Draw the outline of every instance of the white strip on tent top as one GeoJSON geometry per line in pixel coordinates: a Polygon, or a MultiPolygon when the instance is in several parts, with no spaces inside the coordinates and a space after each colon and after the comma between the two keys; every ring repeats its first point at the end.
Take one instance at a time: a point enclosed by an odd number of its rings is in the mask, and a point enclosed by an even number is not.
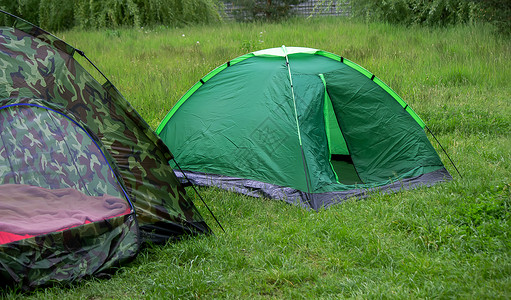
{"type": "Polygon", "coordinates": [[[256,56],[277,56],[284,57],[287,55],[298,53],[314,54],[319,50],[317,49],[308,48],[302,47],[288,47],[282,46],[282,47],[266,49],[258,51],[252,52],[256,56]]]}

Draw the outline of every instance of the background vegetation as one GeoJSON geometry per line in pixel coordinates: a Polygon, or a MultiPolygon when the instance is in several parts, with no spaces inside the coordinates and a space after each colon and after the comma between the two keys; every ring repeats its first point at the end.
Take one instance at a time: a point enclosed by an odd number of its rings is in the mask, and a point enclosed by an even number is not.
{"type": "Polygon", "coordinates": [[[398,24],[402,24],[441,25],[441,26],[468,23],[472,23],[480,19],[480,7],[475,1],[459,0],[391,0],[384,1],[375,0],[356,0],[353,5],[355,14],[368,18],[398,24]]]}
{"type": "Polygon", "coordinates": [[[488,22],[495,25],[500,32],[508,34],[511,33],[511,0],[388,0],[384,1],[378,0],[352,0],[353,15],[367,19],[381,21],[397,24],[439,26],[480,22],[488,22]]]}
{"type": "MultiPolygon", "coordinates": [[[[0,8],[23,18],[50,31],[66,30],[76,26],[83,29],[133,27],[137,28],[160,25],[170,27],[181,27],[191,24],[209,24],[221,21],[224,2],[233,4],[237,7],[233,12],[235,19],[239,21],[276,21],[292,17],[292,7],[306,0],[72,0],[0,0],[0,8]]],[[[493,24],[500,33],[511,34],[511,0],[349,0],[350,16],[368,21],[380,21],[396,24],[438,26],[484,22],[493,24]]],[[[344,0],[322,0],[318,2],[339,8],[346,7],[344,0]]]]}
{"type": "Polygon", "coordinates": [[[121,298],[222,298],[262,299],[271,298],[302,299],[386,298],[397,299],[424,298],[508,298],[511,294],[511,149],[511,40],[493,34],[492,26],[471,24],[433,28],[348,20],[340,18],[291,19],[281,23],[233,23],[210,26],[195,25],[182,28],[159,27],[130,29],[74,30],[57,33],[64,40],[82,50],[95,62],[150,124],[155,128],[174,103],[197,81],[216,66],[250,51],[284,45],[320,48],[346,57],[371,71],[397,91],[426,122],[455,161],[463,176],[459,177],[440,152],[455,181],[443,184],[389,195],[377,194],[365,200],[352,200],[319,212],[309,211],[277,201],[251,198],[212,188],[203,188],[199,190],[228,232],[222,233],[193,193],[189,191],[206,220],[217,233],[212,236],[201,236],[145,249],[134,262],[121,268],[109,279],[92,279],[66,286],[41,289],[29,294],[5,289],[0,295],[9,299],[24,298],[100,299],[121,298]]]}
{"type": "Polygon", "coordinates": [[[131,27],[162,25],[172,27],[216,22],[220,20],[219,7],[216,0],[75,0],[71,1],[67,0],[0,0],[0,8],[6,11],[21,17],[49,31],[55,31],[69,29],[75,26],[84,29],[131,27]]]}

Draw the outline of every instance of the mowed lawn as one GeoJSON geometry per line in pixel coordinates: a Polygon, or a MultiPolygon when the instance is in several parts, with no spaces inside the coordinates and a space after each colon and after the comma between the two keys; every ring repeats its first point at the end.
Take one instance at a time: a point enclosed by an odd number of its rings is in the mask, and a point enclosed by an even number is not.
{"type": "Polygon", "coordinates": [[[339,18],[289,20],[283,23],[225,24],[179,28],[149,28],[89,31],[74,30],[55,34],[85,53],[117,87],[154,129],[171,107],[195,82],[220,64],[251,51],[284,45],[317,48],[341,55],[368,69],[395,90],[425,121],[457,165],[461,178],[430,135],[431,140],[454,179],[449,183],[388,195],[376,194],[364,200],[351,200],[318,212],[306,210],[277,201],[247,197],[212,188],[199,188],[200,193],[227,231],[222,232],[192,190],[188,192],[215,233],[210,236],[200,236],[144,249],[133,262],[119,269],[108,279],[93,278],[70,286],[55,286],[28,293],[5,291],[1,295],[8,298],[24,297],[74,299],[175,298],[302,299],[385,298],[511,298],[511,38],[494,35],[490,27],[479,25],[440,28],[404,27],[378,23],[366,23],[339,18]]]}

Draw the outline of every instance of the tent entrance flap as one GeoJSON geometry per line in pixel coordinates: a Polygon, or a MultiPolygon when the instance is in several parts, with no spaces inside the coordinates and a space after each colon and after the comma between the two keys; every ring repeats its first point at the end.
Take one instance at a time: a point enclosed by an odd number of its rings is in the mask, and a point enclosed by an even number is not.
{"type": "Polygon", "coordinates": [[[349,151],[338,122],[337,117],[334,111],[332,102],[328,94],[326,87],[326,83],[323,74],[319,74],[324,86],[325,90],[325,98],[324,111],[325,127],[329,149],[331,154],[349,155],[349,151]]]}
{"type": "Polygon", "coordinates": [[[357,173],[350,155],[349,150],[343,135],[336,115],[334,111],[332,102],[328,94],[326,87],[326,83],[322,73],[319,75],[322,80],[325,87],[324,115],[325,123],[325,128],[330,156],[329,158],[331,167],[335,174],[339,183],[349,185],[358,183],[362,183],[357,173]]]}

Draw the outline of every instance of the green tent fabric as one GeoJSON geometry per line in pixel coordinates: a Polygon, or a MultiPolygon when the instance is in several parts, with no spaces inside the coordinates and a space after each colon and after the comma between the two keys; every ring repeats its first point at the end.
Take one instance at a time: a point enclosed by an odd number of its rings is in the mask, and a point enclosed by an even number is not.
{"type": "Polygon", "coordinates": [[[209,233],[210,229],[194,205],[168,163],[172,156],[169,150],[149,126],[108,80],[103,84],[99,83],[73,57],[83,53],[43,30],[3,11],[0,15],[0,149],[0,280],[1,284],[12,283],[29,288],[53,282],[68,282],[99,273],[133,258],[144,242],[161,243],[187,235],[209,233]]]}
{"type": "Polygon", "coordinates": [[[424,132],[425,124],[413,110],[393,91],[378,78],[353,62],[331,53],[315,49],[284,46],[250,53],[232,60],[212,71],[193,86],[176,104],[162,121],[157,132],[174,154],[185,174],[177,173],[200,185],[213,185],[251,195],[275,198],[317,209],[339,202],[350,197],[363,197],[371,190],[389,191],[452,179],[424,132]]]}

